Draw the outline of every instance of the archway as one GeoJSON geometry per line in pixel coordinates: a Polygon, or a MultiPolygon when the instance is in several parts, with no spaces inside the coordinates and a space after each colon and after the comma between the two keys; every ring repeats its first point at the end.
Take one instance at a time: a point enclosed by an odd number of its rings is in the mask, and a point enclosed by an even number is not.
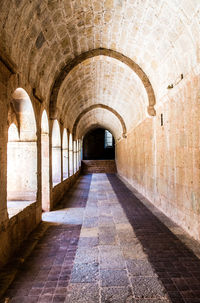
{"type": "Polygon", "coordinates": [[[55,120],[53,124],[52,137],[52,176],[53,186],[54,186],[61,182],[61,141],[60,132],[60,128],[59,124],[57,120],[55,120]]]}
{"type": "Polygon", "coordinates": [[[72,176],[74,171],[73,166],[73,145],[72,134],[70,134],[69,137],[69,172],[70,176],[72,176]]]}
{"type": "Polygon", "coordinates": [[[88,132],[87,133],[84,137],[83,142],[83,160],[102,160],[115,159],[115,141],[113,136],[111,132],[103,128],[98,127],[100,128],[93,129],[88,132]]]}
{"type": "Polygon", "coordinates": [[[41,168],[42,174],[42,210],[45,211],[49,211],[50,209],[50,191],[49,172],[49,126],[47,114],[45,110],[44,110],[42,115],[41,130],[41,148],[42,166],[42,170],[41,168]]]}
{"type": "Polygon", "coordinates": [[[90,59],[101,55],[113,58],[122,62],[128,66],[141,80],[146,91],[148,98],[148,106],[147,110],[149,115],[154,116],[156,115],[155,107],[156,101],[154,91],[151,83],[149,79],[141,67],[128,57],[118,52],[111,49],[101,48],[97,48],[99,49],[94,49],[81,54],[68,63],[61,71],[57,77],[54,83],[51,94],[50,101],[50,112],[51,118],[55,119],[56,117],[57,109],[56,111],[59,90],[63,82],[73,68],[74,68],[78,65],[88,59],[90,59]]]}
{"type": "Polygon", "coordinates": [[[63,150],[62,154],[63,158],[63,180],[67,179],[69,175],[68,168],[69,164],[68,163],[69,159],[68,146],[68,138],[67,131],[68,130],[64,129],[63,134],[63,150]]]}
{"type": "Polygon", "coordinates": [[[78,172],[77,171],[77,141],[73,141],[73,152],[74,162],[73,160],[74,168],[74,173],[78,172]]]}
{"type": "Polygon", "coordinates": [[[77,131],[78,125],[82,118],[84,118],[85,115],[91,111],[92,111],[96,109],[103,109],[108,111],[114,114],[115,116],[119,121],[121,125],[122,131],[123,129],[122,137],[125,137],[127,133],[127,130],[126,125],[123,119],[119,113],[110,107],[106,105],[102,104],[94,104],[92,105],[81,112],[81,114],[77,117],[73,126],[73,129],[72,133],[74,138],[76,138],[77,134],[77,131]]]}
{"type": "Polygon", "coordinates": [[[31,101],[28,95],[24,89],[19,88],[14,91],[12,104],[18,118],[19,124],[19,130],[14,123],[11,124],[8,131],[7,160],[7,192],[8,210],[9,216],[11,216],[18,212],[31,203],[36,201],[37,191],[37,145],[36,128],[35,117],[31,101]]]}

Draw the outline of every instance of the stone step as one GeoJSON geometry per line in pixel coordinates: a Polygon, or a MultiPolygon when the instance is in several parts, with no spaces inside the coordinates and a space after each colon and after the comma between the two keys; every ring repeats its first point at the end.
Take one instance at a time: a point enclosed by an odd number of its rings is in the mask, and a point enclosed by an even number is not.
{"type": "Polygon", "coordinates": [[[82,164],[81,169],[82,167],[82,172],[83,174],[92,173],[115,173],[117,172],[115,160],[82,160],[82,164]]]}

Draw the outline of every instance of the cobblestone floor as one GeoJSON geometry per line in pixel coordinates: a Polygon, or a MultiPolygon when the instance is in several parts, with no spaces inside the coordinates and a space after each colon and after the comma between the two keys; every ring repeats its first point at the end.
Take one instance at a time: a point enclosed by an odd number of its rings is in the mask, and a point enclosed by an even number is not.
{"type": "Polygon", "coordinates": [[[71,191],[65,197],[57,210],[50,213],[45,213],[43,219],[50,224],[46,232],[20,270],[14,281],[8,290],[3,301],[8,298],[7,302],[16,303],[54,302],[73,303],[164,303],[172,302],[177,303],[192,303],[200,302],[200,262],[193,252],[188,248],[143,204],[139,200],[115,175],[94,174],[82,176],[71,191]]]}

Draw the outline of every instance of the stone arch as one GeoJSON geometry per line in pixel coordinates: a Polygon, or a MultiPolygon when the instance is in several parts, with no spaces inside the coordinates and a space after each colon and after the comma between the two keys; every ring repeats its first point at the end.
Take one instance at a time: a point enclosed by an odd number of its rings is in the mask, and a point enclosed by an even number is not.
{"type": "Polygon", "coordinates": [[[17,123],[12,122],[8,130],[7,159],[7,201],[17,201],[17,208],[20,207],[20,202],[35,202],[37,198],[37,150],[37,136],[35,115],[30,97],[23,88],[19,87],[14,92],[12,96],[13,111],[16,113],[17,123]]]}
{"type": "Polygon", "coordinates": [[[69,154],[68,137],[68,133],[66,128],[64,128],[62,138],[62,152],[63,162],[62,160],[63,168],[63,180],[67,179],[69,175],[69,162],[68,164],[69,160],[69,154]]]}
{"type": "Polygon", "coordinates": [[[53,182],[53,186],[54,186],[61,182],[61,142],[60,129],[60,125],[58,121],[59,120],[54,120],[52,132],[52,170],[53,182]]]}
{"type": "Polygon", "coordinates": [[[72,176],[73,174],[73,140],[71,132],[69,135],[69,175],[72,176]]]}
{"type": "Polygon", "coordinates": [[[97,128],[101,128],[109,130],[109,132],[111,132],[116,141],[117,139],[115,135],[112,130],[108,127],[100,124],[101,123],[94,123],[92,124],[87,127],[86,127],[82,133],[82,137],[83,139],[85,135],[92,130],[96,129],[97,128]]]}
{"type": "Polygon", "coordinates": [[[154,91],[151,83],[147,76],[140,66],[128,57],[116,51],[110,49],[102,48],[98,48],[81,54],[77,57],[70,61],[61,71],[55,81],[51,92],[50,101],[50,115],[52,119],[56,119],[57,111],[56,104],[59,90],[62,83],[67,76],[71,70],[79,64],[88,59],[101,55],[111,57],[120,61],[124,63],[134,71],[138,76],[141,80],[147,93],[149,104],[147,109],[149,116],[155,116],[156,112],[154,107],[156,102],[154,91]]]}
{"type": "Polygon", "coordinates": [[[103,104],[95,104],[87,108],[78,115],[80,116],[77,117],[73,126],[72,133],[74,138],[76,138],[77,134],[76,133],[79,122],[85,114],[94,109],[99,108],[105,109],[111,112],[117,117],[121,124],[123,130],[122,137],[126,137],[127,131],[126,125],[123,119],[119,113],[115,110],[108,106],[103,104]]]}
{"type": "Polygon", "coordinates": [[[50,170],[49,163],[49,123],[47,114],[46,110],[43,110],[41,121],[41,163],[42,167],[41,171],[42,177],[42,210],[45,211],[49,211],[50,209],[50,189],[49,174],[50,170]]]}

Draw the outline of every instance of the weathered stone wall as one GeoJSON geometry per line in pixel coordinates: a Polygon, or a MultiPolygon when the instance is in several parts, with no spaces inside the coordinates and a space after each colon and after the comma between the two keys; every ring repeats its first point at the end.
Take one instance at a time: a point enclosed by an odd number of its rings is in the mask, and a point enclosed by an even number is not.
{"type": "Polygon", "coordinates": [[[200,154],[199,150],[200,140],[200,124],[199,120],[200,106],[200,97],[199,93],[200,81],[199,75],[190,74],[190,75],[172,90],[167,95],[157,109],[157,116],[153,118],[147,118],[128,134],[127,138],[120,141],[117,145],[117,163],[118,173],[167,215],[177,223],[183,227],[196,239],[200,240],[200,193],[199,189],[200,179],[200,154]],[[163,126],[161,126],[161,114],[163,114],[163,126]]]}
{"type": "Polygon", "coordinates": [[[41,220],[41,205],[35,202],[13,217],[9,220],[3,222],[0,225],[0,267],[9,261],[9,260],[19,248],[21,244],[27,237],[34,228],[38,225],[41,220]]]}
{"type": "Polygon", "coordinates": [[[6,85],[10,75],[10,73],[6,67],[1,61],[0,63],[0,223],[5,221],[7,218],[7,189],[6,178],[7,154],[7,119],[8,113],[7,104],[6,99],[7,101],[7,90],[6,85]]]}
{"type": "Polygon", "coordinates": [[[104,174],[108,173],[108,174],[112,173],[116,173],[116,167],[115,160],[82,160],[82,165],[81,169],[83,174],[92,173],[104,173],[104,174]]]}
{"type": "Polygon", "coordinates": [[[62,198],[63,196],[66,192],[76,181],[79,176],[80,172],[80,170],[78,170],[75,174],[71,176],[67,179],[63,181],[57,185],[52,189],[52,202],[54,208],[59,202],[62,198]]]}

